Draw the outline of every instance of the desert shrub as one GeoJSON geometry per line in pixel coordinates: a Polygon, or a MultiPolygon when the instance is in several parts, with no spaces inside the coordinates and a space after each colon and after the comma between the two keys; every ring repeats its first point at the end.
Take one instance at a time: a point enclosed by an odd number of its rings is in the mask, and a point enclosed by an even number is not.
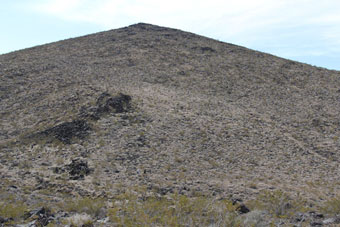
{"type": "Polygon", "coordinates": [[[27,207],[25,203],[16,201],[17,202],[12,203],[0,202],[0,216],[4,218],[16,220],[23,216],[27,210],[28,207],[27,207]]]}
{"type": "Polygon", "coordinates": [[[340,196],[337,196],[325,202],[325,203],[321,208],[322,212],[326,213],[327,214],[336,215],[340,215],[340,196]]]}
{"type": "Polygon", "coordinates": [[[70,201],[65,204],[61,204],[62,208],[67,211],[70,212],[85,213],[91,215],[95,217],[99,215],[101,210],[105,205],[104,200],[99,198],[94,199],[94,198],[85,197],[83,198],[78,198],[70,201]]]}
{"type": "Polygon", "coordinates": [[[142,199],[132,194],[126,193],[123,197],[117,198],[115,207],[111,208],[108,213],[112,222],[121,226],[210,226],[239,226],[240,221],[237,218],[236,207],[229,200],[213,200],[202,196],[200,197],[190,198],[186,196],[176,194],[176,193],[169,197],[150,197],[142,199]]]}
{"type": "Polygon", "coordinates": [[[265,214],[266,214],[264,211],[254,210],[244,215],[243,220],[244,227],[245,226],[257,227],[268,226],[269,224],[267,220],[266,221],[265,214]]]}
{"type": "Polygon", "coordinates": [[[71,216],[64,219],[62,222],[63,225],[72,227],[79,226],[85,226],[83,227],[89,226],[93,226],[93,222],[91,218],[88,214],[75,214],[71,216]]]}
{"type": "Polygon", "coordinates": [[[259,195],[255,200],[249,202],[249,207],[253,210],[257,209],[266,211],[274,217],[279,218],[286,218],[290,217],[294,214],[299,211],[304,211],[305,207],[305,203],[306,202],[301,199],[297,198],[299,199],[292,200],[289,195],[280,190],[273,191],[269,191],[265,190],[267,191],[262,191],[259,195]]]}

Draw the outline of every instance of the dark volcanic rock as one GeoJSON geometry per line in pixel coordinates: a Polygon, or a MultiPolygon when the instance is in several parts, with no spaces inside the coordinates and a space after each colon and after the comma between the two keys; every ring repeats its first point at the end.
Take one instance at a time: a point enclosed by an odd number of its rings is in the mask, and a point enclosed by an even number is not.
{"type": "Polygon", "coordinates": [[[94,118],[98,118],[98,119],[103,115],[111,112],[114,113],[120,113],[127,112],[130,106],[131,96],[120,93],[119,95],[115,96],[111,96],[110,94],[106,93],[102,93],[97,100],[97,106],[98,106],[94,115],[94,118]]]}
{"type": "Polygon", "coordinates": [[[202,51],[202,53],[208,53],[206,52],[210,53],[214,53],[217,51],[210,47],[199,47],[201,48],[196,47],[192,49],[198,49],[202,51]]]}
{"type": "Polygon", "coordinates": [[[85,176],[91,173],[91,169],[88,166],[88,165],[87,161],[82,160],[78,159],[74,159],[69,165],[66,165],[66,169],[68,170],[70,175],[72,176],[69,178],[73,180],[84,179],[84,175],[85,176]]]}
{"type": "Polygon", "coordinates": [[[70,144],[73,138],[77,138],[81,139],[85,138],[86,135],[88,135],[88,132],[91,128],[87,122],[88,121],[82,120],[75,120],[71,122],[66,122],[44,131],[41,134],[48,136],[52,136],[62,142],[66,144],[70,144]]]}
{"type": "Polygon", "coordinates": [[[322,222],[318,221],[312,221],[310,224],[310,226],[322,226],[323,225],[322,222]]]}
{"type": "Polygon", "coordinates": [[[63,173],[64,171],[65,173],[65,169],[61,167],[53,167],[52,169],[54,173],[59,174],[63,173]]]}
{"type": "Polygon", "coordinates": [[[44,207],[43,207],[36,209],[26,213],[25,216],[26,219],[31,218],[35,220],[36,220],[34,227],[35,226],[45,226],[49,224],[53,219],[53,215],[49,209],[44,207]]]}
{"type": "Polygon", "coordinates": [[[80,117],[77,119],[70,122],[65,122],[37,134],[39,136],[43,135],[44,136],[57,139],[65,144],[71,144],[73,138],[84,139],[88,135],[88,131],[92,129],[87,120],[89,118],[93,120],[98,120],[106,114],[111,113],[120,113],[127,112],[130,108],[131,96],[127,95],[121,93],[116,96],[112,96],[107,93],[102,93],[97,100],[97,106],[89,108],[89,110],[84,109],[84,108],[80,110],[80,117]]]}
{"type": "Polygon", "coordinates": [[[244,214],[250,212],[250,209],[243,204],[240,204],[237,209],[237,210],[240,214],[244,214]]]}
{"type": "Polygon", "coordinates": [[[323,219],[323,224],[340,224],[340,216],[332,218],[328,218],[324,220],[323,219]]]}
{"type": "Polygon", "coordinates": [[[0,217],[0,223],[5,223],[6,221],[4,218],[0,217]]]}
{"type": "Polygon", "coordinates": [[[65,166],[58,167],[54,167],[53,166],[52,171],[57,174],[61,174],[65,172],[68,172],[71,180],[80,180],[84,179],[85,176],[90,174],[93,170],[91,168],[90,169],[86,160],[77,159],[73,159],[70,164],[65,165],[65,166]]]}
{"type": "Polygon", "coordinates": [[[0,225],[1,227],[6,225],[3,225],[8,222],[13,221],[13,219],[11,218],[6,218],[0,217],[0,225]]]}
{"type": "Polygon", "coordinates": [[[96,102],[96,106],[88,107],[82,107],[80,110],[80,117],[85,119],[98,120],[108,113],[123,113],[129,111],[130,107],[131,96],[120,93],[118,95],[114,96],[108,93],[104,92],[98,97],[96,102]]]}

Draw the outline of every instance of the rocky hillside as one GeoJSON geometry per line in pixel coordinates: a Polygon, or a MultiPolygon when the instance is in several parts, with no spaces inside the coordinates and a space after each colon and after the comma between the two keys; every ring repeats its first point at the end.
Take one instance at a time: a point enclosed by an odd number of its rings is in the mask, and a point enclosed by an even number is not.
{"type": "Polygon", "coordinates": [[[340,222],[340,85],[340,72],[311,66],[178,30],[146,24],[138,24],[127,27],[62,41],[14,52],[0,56],[0,226],[29,223],[36,226],[57,225],[95,226],[100,225],[142,225],[194,226],[198,223],[214,226],[235,225],[243,226],[288,225],[335,225],[340,222]],[[151,207],[165,212],[156,215],[151,207]],[[203,207],[201,211],[194,210],[198,203],[203,207]],[[174,222],[162,222],[161,216],[174,222]],[[127,204],[134,204],[133,209],[127,204]]]}

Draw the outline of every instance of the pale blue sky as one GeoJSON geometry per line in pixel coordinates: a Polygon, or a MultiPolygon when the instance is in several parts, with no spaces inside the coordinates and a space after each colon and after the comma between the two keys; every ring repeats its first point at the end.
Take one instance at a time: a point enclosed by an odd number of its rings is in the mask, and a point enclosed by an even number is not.
{"type": "Polygon", "coordinates": [[[174,0],[170,1],[150,0],[139,1],[135,0],[2,0],[0,7],[0,54],[51,42],[101,31],[118,28],[141,22],[181,29],[216,39],[272,54],[282,57],[327,68],[340,70],[340,0],[239,0],[235,1],[227,0],[174,0]]]}

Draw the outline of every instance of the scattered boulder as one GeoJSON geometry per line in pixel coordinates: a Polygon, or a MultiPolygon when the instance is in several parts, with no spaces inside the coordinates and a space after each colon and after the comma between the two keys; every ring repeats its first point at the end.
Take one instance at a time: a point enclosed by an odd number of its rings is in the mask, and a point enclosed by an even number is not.
{"type": "Polygon", "coordinates": [[[209,47],[201,47],[200,50],[201,48],[202,52],[211,52],[212,53],[217,51],[209,47]]]}
{"type": "Polygon", "coordinates": [[[299,212],[297,213],[296,214],[294,220],[296,222],[302,222],[306,221],[307,217],[307,215],[303,213],[299,212]]]}
{"type": "Polygon", "coordinates": [[[45,180],[43,180],[45,179],[38,176],[35,177],[35,178],[37,182],[36,188],[34,189],[38,190],[45,189],[51,186],[50,182],[45,180]]]}
{"type": "Polygon", "coordinates": [[[236,210],[241,214],[244,214],[250,212],[250,209],[243,204],[240,204],[237,208],[236,210]]]}
{"type": "Polygon", "coordinates": [[[98,119],[102,116],[106,114],[111,112],[114,113],[120,113],[127,112],[130,107],[131,96],[127,95],[121,93],[116,96],[112,96],[109,94],[105,92],[100,95],[97,100],[97,107],[95,112],[92,116],[93,119],[98,119]]]}
{"type": "Polygon", "coordinates": [[[5,220],[4,218],[0,216],[0,224],[1,224],[6,222],[6,218],[5,220]]]}
{"type": "Polygon", "coordinates": [[[335,217],[333,218],[328,218],[324,220],[323,219],[323,224],[327,225],[332,224],[340,224],[340,217],[335,217]]]}
{"type": "Polygon", "coordinates": [[[75,138],[78,139],[84,139],[88,135],[90,130],[92,129],[88,120],[98,120],[105,115],[109,113],[123,113],[129,111],[130,107],[131,96],[127,95],[121,93],[115,96],[113,96],[108,93],[104,92],[98,98],[95,106],[89,107],[83,107],[80,109],[80,113],[76,119],[70,122],[65,122],[37,133],[29,138],[47,139],[47,142],[50,142],[56,139],[65,144],[71,144],[75,138]]]}
{"type": "Polygon", "coordinates": [[[321,221],[312,221],[310,224],[310,226],[322,226],[323,225],[321,221]]]}
{"type": "Polygon", "coordinates": [[[66,165],[66,168],[71,176],[70,178],[71,180],[75,180],[84,179],[85,176],[90,174],[92,171],[88,166],[88,165],[87,161],[78,159],[73,159],[70,164],[66,165]]]}
{"type": "Polygon", "coordinates": [[[309,212],[310,216],[311,216],[316,219],[320,219],[324,218],[324,215],[320,213],[318,213],[314,211],[311,211],[309,212]]]}
{"type": "Polygon", "coordinates": [[[309,225],[312,226],[321,226],[326,225],[339,224],[340,222],[340,217],[325,218],[325,215],[321,213],[319,213],[315,211],[311,211],[304,213],[298,212],[295,214],[293,219],[291,223],[295,223],[294,224],[298,223],[309,222],[309,225]]]}
{"type": "Polygon", "coordinates": [[[242,199],[238,198],[231,198],[232,204],[232,205],[236,206],[236,212],[237,210],[239,214],[244,214],[250,212],[250,209],[247,207],[246,206],[243,202],[242,204],[242,199]]]}
{"type": "Polygon", "coordinates": [[[70,164],[69,164],[62,166],[52,167],[53,172],[57,174],[61,174],[65,172],[68,172],[69,175],[71,180],[81,180],[85,178],[85,176],[89,175],[93,170],[94,169],[89,168],[87,161],[77,158],[79,159],[73,159],[70,164]]]}
{"type": "Polygon", "coordinates": [[[105,115],[111,113],[121,113],[128,112],[131,106],[130,104],[131,98],[131,96],[120,93],[118,95],[114,96],[106,92],[104,92],[97,98],[96,105],[94,106],[89,107],[85,107],[85,106],[80,109],[80,115],[79,113],[80,118],[85,119],[98,120],[104,116],[105,115]]]}
{"type": "Polygon", "coordinates": [[[44,207],[40,207],[40,208],[30,211],[25,214],[25,219],[29,219],[29,218],[34,220],[34,226],[45,226],[49,224],[54,218],[54,217],[50,210],[49,209],[44,207]]]}
{"type": "Polygon", "coordinates": [[[194,47],[191,49],[198,50],[202,53],[208,53],[206,52],[210,53],[214,53],[217,51],[210,47],[194,47]]]}
{"type": "Polygon", "coordinates": [[[156,189],[158,189],[157,192],[161,195],[163,196],[169,193],[173,193],[174,191],[172,187],[163,187],[159,188],[156,189]]]}
{"type": "Polygon", "coordinates": [[[53,167],[52,169],[54,173],[59,174],[66,172],[65,171],[65,169],[61,167],[53,167]]]}

